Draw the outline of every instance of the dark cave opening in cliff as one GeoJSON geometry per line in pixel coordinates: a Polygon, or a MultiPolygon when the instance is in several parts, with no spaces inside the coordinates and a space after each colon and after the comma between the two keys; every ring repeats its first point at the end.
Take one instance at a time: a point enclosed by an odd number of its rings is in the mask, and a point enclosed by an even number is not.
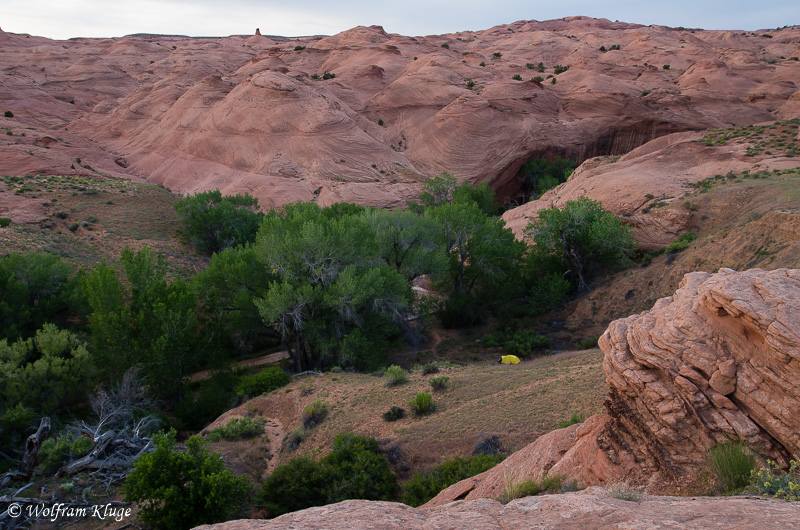
{"type": "Polygon", "coordinates": [[[497,194],[498,202],[508,209],[537,198],[541,193],[541,188],[536,190],[536,178],[531,179],[531,166],[544,164],[564,167],[568,160],[573,168],[577,168],[585,161],[595,157],[608,156],[620,157],[655,139],[669,134],[698,129],[689,125],[662,121],[624,119],[614,127],[604,127],[600,130],[585,129],[577,133],[572,141],[567,145],[555,145],[544,139],[524,155],[518,157],[509,164],[506,169],[490,183],[497,194]]]}

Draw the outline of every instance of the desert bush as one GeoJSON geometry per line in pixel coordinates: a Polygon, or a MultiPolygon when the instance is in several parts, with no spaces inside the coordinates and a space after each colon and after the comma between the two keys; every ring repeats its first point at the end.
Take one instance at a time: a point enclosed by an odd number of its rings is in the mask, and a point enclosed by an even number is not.
{"type": "Polygon", "coordinates": [[[285,436],[284,441],[284,446],[287,451],[291,452],[296,450],[305,438],[306,432],[305,428],[301,426],[291,431],[285,436]]]}
{"type": "Polygon", "coordinates": [[[336,76],[334,73],[328,72],[327,71],[323,73],[322,78],[324,80],[332,79],[336,77],[336,76]]]}
{"type": "Polygon", "coordinates": [[[439,364],[434,361],[427,363],[422,367],[421,371],[422,375],[426,375],[440,372],[439,371],[439,364]]]}
{"type": "Polygon", "coordinates": [[[435,407],[433,403],[431,394],[427,392],[423,392],[415,395],[411,400],[409,404],[413,417],[420,417],[432,413],[435,407]]]}
{"type": "Polygon", "coordinates": [[[377,441],[372,438],[350,434],[336,435],[332,451],[318,463],[304,458],[295,458],[287,464],[278,467],[263,483],[256,501],[267,508],[271,517],[313,506],[318,506],[350,499],[387,500],[393,498],[397,491],[397,477],[391,472],[388,462],[380,451],[377,441]]]}
{"type": "Polygon", "coordinates": [[[9,110],[6,110],[4,113],[4,117],[9,118],[13,118],[14,116],[13,112],[9,110]]]}
{"type": "Polygon", "coordinates": [[[502,57],[502,53],[500,52],[494,52],[493,55],[494,58],[498,58],[502,57]]]}
{"type": "Polygon", "coordinates": [[[484,63],[483,61],[479,63],[479,66],[484,67],[486,66],[485,61],[484,63]]]}
{"type": "Polygon", "coordinates": [[[631,502],[637,502],[641,501],[644,495],[641,486],[632,486],[627,481],[623,481],[610,485],[608,488],[608,496],[614,498],[631,502]]]}
{"type": "Polygon", "coordinates": [[[751,487],[756,493],[761,495],[780,498],[793,501],[800,501],[800,462],[792,460],[788,471],[784,471],[773,461],[767,459],[767,466],[759,469],[751,473],[751,487]]]}
{"type": "Polygon", "coordinates": [[[206,439],[212,442],[217,442],[221,440],[237,440],[251,438],[263,434],[264,430],[262,422],[254,418],[245,417],[241,418],[236,418],[232,419],[225,425],[214,429],[207,434],[206,439]]]}
{"type": "Polygon", "coordinates": [[[475,86],[475,82],[471,79],[467,79],[466,81],[466,85],[468,88],[472,88],[475,86]]]}
{"type": "Polygon", "coordinates": [[[566,71],[569,69],[569,66],[555,65],[554,68],[554,74],[557,75],[566,71]]]}
{"type": "Polygon", "coordinates": [[[297,44],[294,48],[294,51],[301,51],[307,48],[305,47],[307,46],[298,45],[297,44]]]}
{"type": "Polygon", "coordinates": [[[382,414],[382,418],[387,422],[392,422],[401,419],[405,416],[405,409],[393,405],[390,409],[382,414]]]}
{"type": "Polygon", "coordinates": [[[492,456],[502,454],[504,451],[498,435],[487,435],[480,433],[481,440],[478,443],[473,450],[473,455],[490,455],[492,456]]]}
{"type": "Polygon", "coordinates": [[[559,429],[568,427],[575,424],[582,423],[585,421],[585,417],[584,413],[573,412],[570,418],[564,420],[560,420],[557,425],[559,429]]]}
{"type": "Polygon", "coordinates": [[[541,481],[539,485],[541,490],[544,491],[556,492],[561,489],[565,482],[565,477],[560,475],[553,475],[545,474],[541,481]]]}
{"type": "Polygon", "coordinates": [[[507,479],[505,485],[503,493],[497,500],[503,504],[506,504],[515,499],[538,495],[542,488],[536,482],[531,480],[519,481],[519,482],[507,479]]]}
{"type": "Polygon", "coordinates": [[[550,342],[548,338],[539,334],[533,330],[519,330],[515,331],[510,328],[504,330],[495,332],[496,333],[484,336],[483,341],[486,345],[494,347],[503,346],[503,353],[507,355],[515,355],[521,358],[527,357],[538,351],[544,350],[550,346],[550,342]]]}
{"type": "Polygon", "coordinates": [[[56,437],[49,438],[42,443],[39,453],[39,458],[38,469],[49,475],[54,473],[64,465],[89,453],[93,446],[93,442],[88,437],[80,436],[76,437],[70,434],[67,434],[56,437]]]}
{"type": "Polygon", "coordinates": [[[468,459],[456,457],[441,464],[430,471],[418,472],[406,483],[403,502],[408,505],[416,507],[426,503],[444,489],[455,483],[483,472],[495,466],[505,458],[500,455],[476,455],[468,459]]]}
{"type": "Polygon", "coordinates": [[[379,119],[377,123],[380,127],[384,126],[384,121],[383,119],[379,119]]]}
{"type": "Polygon", "coordinates": [[[521,81],[522,81],[522,78],[520,74],[515,74],[512,76],[512,80],[521,81]]]}
{"type": "Polygon", "coordinates": [[[533,69],[537,66],[533,63],[526,63],[525,67],[529,69],[533,69]]]}
{"type": "Polygon", "coordinates": [[[256,496],[256,503],[265,507],[269,513],[269,517],[276,517],[283,514],[313,506],[320,506],[326,504],[327,498],[325,491],[328,481],[328,475],[321,464],[308,458],[299,457],[291,460],[286,464],[278,466],[268,478],[262,483],[260,491],[256,496]]]}
{"type": "Polygon", "coordinates": [[[408,381],[408,373],[400,367],[396,365],[393,365],[385,370],[384,376],[386,380],[386,385],[391,387],[403,384],[408,381]]]}
{"type": "Polygon", "coordinates": [[[4,228],[10,225],[11,223],[11,219],[7,217],[0,217],[0,228],[4,228]]]}
{"type": "Polygon", "coordinates": [[[707,462],[717,483],[725,493],[744,488],[748,483],[756,461],[756,457],[746,444],[740,441],[729,441],[715,445],[709,450],[707,456],[707,462]]]}
{"type": "Polygon", "coordinates": [[[136,502],[139,508],[138,515],[143,522],[158,528],[185,529],[204,524],[224,521],[245,503],[251,486],[246,477],[238,477],[226,469],[220,454],[208,452],[204,441],[195,435],[186,442],[187,451],[183,452],[176,450],[175,430],[168,434],[157,434],[153,439],[156,448],[154,452],[141,455],[135,462],[133,470],[124,483],[125,502],[136,502]]]}
{"type": "Polygon", "coordinates": [[[446,389],[449,381],[449,377],[445,376],[440,376],[429,379],[429,383],[434,391],[442,391],[446,389]]]}
{"type": "Polygon", "coordinates": [[[441,46],[443,48],[449,49],[449,44],[447,43],[442,43],[441,46]]]}
{"type": "Polygon", "coordinates": [[[690,243],[696,239],[697,235],[692,232],[686,232],[677,239],[664,248],[664,252],[668,254],[673,253],[680,252],[686,249],[690,243]]]}
{"type": "Polygon", "coordinates": [[[73,232],[77,231],[80,226],[79,223],[75,222],[76,223],[72,223],[68,228],[71,232],[73,232]]]}
{"type": "Polygon", "coordinates": [[[533,82],[540,83],[545,80],[544,79],[544,78],[540,76],[536,76],[531,79],[533,82]]]}
{"type": "Polygon", "coordinates": [[[291,379],[290,375],[282,369],[278,367],[270,367],[258,373],[242,377],[239,382],[236,388],[237,395],[254,397],[277,389],[287,385],[291,379]]]}
{"type": "Polygon", "coordinates": [[[59,219],[66,219],[68,216],[68,212],[64,211],[60,211],[55,214],[55,216],[59,219]]]}
{"type": "Polygon", "coordinates": [[[670,66],[669,64],[665,64],[664,66],[663,64],[663,69],[666,70],[670,70],[670,66]]]}
{"type": "Polygon", "coordinates": [[[598,345],[598,341],[599,337],[595,336],[593,337],[589,337],[583,340],[578,342],[576,345],[579,349],[583,350],[587,349],[596,348],[598,345]]]}
{"type": "Polygon", "coordinates": [[[314,427],[321,423],[326,417],[328,413],[328,405],[319,400],[316,400],[304,408],[302,416],[302,421],[304,429],[309,429],[314,427]]]}

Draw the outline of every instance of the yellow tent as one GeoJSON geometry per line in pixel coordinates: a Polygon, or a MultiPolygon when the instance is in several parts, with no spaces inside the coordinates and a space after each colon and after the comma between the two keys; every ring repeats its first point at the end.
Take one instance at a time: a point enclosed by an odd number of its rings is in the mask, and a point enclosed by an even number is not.
{"type": "Polygon", "coordinates": [[[503,357],[502,355],[500,362],[503,364],[516,364],[520,363],[520,359],[517,356],[513,355],[504,355],[503,357]]]}

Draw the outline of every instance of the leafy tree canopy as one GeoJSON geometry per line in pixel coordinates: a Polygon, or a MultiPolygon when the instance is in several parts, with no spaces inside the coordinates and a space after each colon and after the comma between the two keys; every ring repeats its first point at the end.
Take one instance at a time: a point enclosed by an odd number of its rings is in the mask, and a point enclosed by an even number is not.
{"type": "Polygon", "coordinates": [[[223,196],[218,189],[185,197],[175,204],[175,208],[182,221],[185,237],[202,252],[213,253],[242,244],[253,242],[264,215],[258,211],[258,200],[248,194],[231,196],[223,196]]]}
{"type": "Polygon", "coordinates": [[[526,233],[536,242],[532,252],[532,265],[540,270],[562,272],[574,281],[580,293],[588,290],[586,279],[603,267],[611,267],[620,265],[626,262],[636,249],[632,229],[624,224],[621,220],[603,208],[600,202],[584,197],[573,201],[567,201],[564,207],[540,210],[538,220],[527,227],[526,233]]]}

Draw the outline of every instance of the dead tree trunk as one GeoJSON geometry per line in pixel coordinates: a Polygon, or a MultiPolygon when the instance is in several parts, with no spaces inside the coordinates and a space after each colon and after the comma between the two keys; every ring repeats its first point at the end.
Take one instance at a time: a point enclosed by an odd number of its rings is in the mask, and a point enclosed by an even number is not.
{"type": "Polygon", "coordinates": [[[18,471],[12,471],[0,476],[0,490],[13,480],[27,480],[31,477],[38,462],[38,455],[41,445],[47,438],[50,432],[51,422],[49,417],[43,417],[40,422],[37,432],[29,436],[25,445],[25,451],[20,461],[20,465],[18,471]]]}

